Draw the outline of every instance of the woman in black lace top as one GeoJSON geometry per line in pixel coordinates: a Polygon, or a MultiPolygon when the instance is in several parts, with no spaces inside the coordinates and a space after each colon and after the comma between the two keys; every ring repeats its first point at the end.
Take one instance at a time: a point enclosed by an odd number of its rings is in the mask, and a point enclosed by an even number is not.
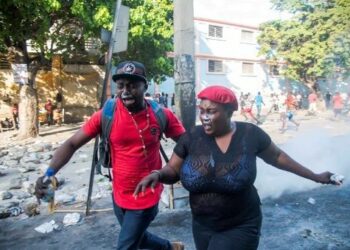
{"type": "Polygon", "coordinates": [[[190,204],[193,217],[192,229],[196,248],[200,250],[209,250],[257,249],[259,240],[262,217],[260,207],[260,200],[254,185],[256,174],[256,157],[258,156],[271,165],[317,182],[326,184],[331,183],[330,177],[333,173],[327,172],[316,174],[295,161],[272,142],[268,134],[258,127],[250,123],[242,122],[232,122],[231,118],[234,111],[238,109],[237,98],[230,89],[220,86],[212,86],[205,89],[198,94],[200,101],[200,118],[202,125],[194,127],[191,131],[186,132],[180,139],[168,164],[163,169],[154,172],[144,178],[137,187],[134,194],[136,196],[147,187],[153,188],[159,182],[171,185],[180,179],[184,187],[190,192],[190,204]]]}

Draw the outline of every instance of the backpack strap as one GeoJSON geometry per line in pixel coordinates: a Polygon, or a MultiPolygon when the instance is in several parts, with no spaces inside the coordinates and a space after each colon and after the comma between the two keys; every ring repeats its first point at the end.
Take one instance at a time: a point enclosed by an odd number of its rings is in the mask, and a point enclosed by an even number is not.
{"type": "Polygon", "coordinates": [[[152,109],[156,117],[158,123],[160,127],[161,132],[160,135],[160,139],[164,138],[163,137],[163,134],[167,128],[168,126],[168,120],[163,108],[155,101],[151,100],[146,101],[148,102],[152,109]]]}
{"type": "MultiPolygon", "coordinates": [[[[168,120],[163,108],[155,101],[151,100],[148,100],[148,102],[152,109],[155,115],[161,131],[159,140],[164,139],[163,134],[167,128],[168,126],[168,120]]],[[[161,143],[160,144],[160,151],[166,163],[170,160],[169,159],[164,150],[161,143]]]]}
{"type": "Polygon", "coordinates": [[[117,102],[117,101],[115,97],[107,100],[104,105],[102,110],[101,125],[101,131],[100,138],[99,151],[100,155],[98,163],[97,170],[99,174],[102,174],[101,168],[102,166],[108,168],[108,175],[104,175],[107,177],[111,180],[111,176],[109,168],[110,168],[111,161],[110,154],[110,149],[109,140],[112,126],[117,102]]]}

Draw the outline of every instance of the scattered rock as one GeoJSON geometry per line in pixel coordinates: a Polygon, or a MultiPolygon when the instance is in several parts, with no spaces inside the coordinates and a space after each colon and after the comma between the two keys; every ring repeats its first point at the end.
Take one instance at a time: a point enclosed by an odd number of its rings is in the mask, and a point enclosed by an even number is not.
{"type": "Polygon", "coordinates": [[[46,161],[50,160],[53,156],[53,153],[51,152],[45,152],[41,154],[40,157],[42,161],[46,161]]]}
{"type": "Polygon", "coordinates": [[[79,213],[68,213],[70,214],[66,214],[63,220],[63,224],[66,226],[74,225],[78,223],[81,219],[81,217],[79,213]]]}
{"type": "Polygon", "coordinates": [[[75,200],[75,196],[66,194],[67,193],[63,193],[59,194],[56,194],[55,201],[58,204],[66,204],[73,203],[75,200]]]}
{"type": "Polygon", "coordinates": [[[22,189],[23,187],[24,191],[28,192],[30,194],[34,194],[35,190],[35,184],[29,181],[24,181],[22,184],[22,189]]]}
{"type": "Polygon", "coordinates": [[[32,153],[35,152],[43,152],[45,149],[43,145],[41,144],[34,144],[28,148],[28,152],[32,153]]]}
{"type": "Polygon", "coordinates": [[[24,213],[30,217],[33,216],[40,214],[40,209],[38,204],[36,203],[31,202],[24,205],[24,213]]]}
{"type": "Polygon", "coordinates": [[[47,222],[35,228],[35,232],[36,231],[40,233],[49,233],[53,231],[53,230],[57,230],[59,227],[55,222],[54,220],[49,221],[51,222],[47,222]]]}
{"type": "Polygon", "coordinates": [[[51,143],[43,143],[42,145],[44,149],[44,151],[51,151],[53,147],[51,143]]]}
{"type": "Polygon", "coordinates": [[[10,159],[12,160],[7,160],[5,163],[6,166],[10,168],[17,168],[19,164],[19,161],[14,159],[10,159]]]}
{"type": "Polygon", "coordinates": [[[31,163],[38,164],[40,163],[40,157],[38,153],[31,153],[26,155],[21,158],[20,163],[24,165],[27,163],[31,163]]]}
{"type": "Polygon", "coordinates": [[[25,191],[16,191],[13,194],[18,200],[22,200],[27,199],[33,196],[32,195],[32,194],[29,193],[25,191]]]}
{"type": "Polygon", "coordinates": [[[4,219],[10,217],[11,216],[11,212],[10,212],[6,210],[0,210],[0,219],[4,219]]]}
{"type": "Polygon", "coordinates": [[[2,192],[1,193],[1,199],[4,200],[10,199],[14,196],[13,195],[11,192],[7,191],[4,191],[2,192]]]}
{"type": "Polygon", "coordinates": [[[9,152],[6,150],[2,148],[1,147],[0,154],[0,158],[8,154],[9,152]]]}
{"type": "Polygon", "coordinates": [[[22,187],[22,178],[14,178],[12,179],[11,180],[9,186],[10,191],[12,189],[21,189],[22,187]]]}
{"type": "Polygon", "coordinates": [[[90,168],[86,167],[88,168],[83,168],[75,171],[76,174],[80,174],[86,172],[90,170],[90,168]]]}
{"type": "Polygon", "coordinates": [[[37,165],[31,162],[28,163],[24,164],[26,165],[23,165],[17,169],[22,173],[25,173],[35,171],[37,169],[37,165]]]}
{"type": "Polygon", "coordinates": [[[317,204],[316,203],[316,200],[314,198],[310,197],[307,202],[313,205],[317,204]]]}
{"type": "Polygon", "coordinates": [[[301,232],[301,236],[304,238],[307,238],[311,236],[312,236],[312,231],[309,229],[305,229],[301,232]]]}
{"type": "Polygon", "coordinates": [[[19,206],[19,202],[17,201],[10,201],[6,202],[3,202],[2,205],[5,210],[10,208],[19,206]]]}

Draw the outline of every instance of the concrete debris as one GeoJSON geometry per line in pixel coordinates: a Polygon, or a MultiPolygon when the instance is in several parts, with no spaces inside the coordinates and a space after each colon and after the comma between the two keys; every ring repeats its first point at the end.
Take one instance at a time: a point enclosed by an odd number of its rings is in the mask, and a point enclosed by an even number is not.
{"type": "Polygon", "coordinates": [[[21,189],[22,187],[22,178],[15,178],[11,179],[11,180],[9,184],[9,188],[10,190],[15,189],[21,189]]]}
{"type": "Polygon", "coordinates": [[[22,189],[23,187],[24,191],[28,192],[30,194],[34,194],[35,190],[35,184],[32,182],[28,181],[24,181],[22,184],[22,189]]]}
{"type": "Polygon", "coordinates": [[[87,168],[83,168],[75,171],[76,174],[79,174],[84,173],[90,170],[90,169],[88,166],[87,168]]]}
{"type": "Polygon", "coordinates": [[[19,168],[18,169],[21,173],[25,173],[35,171],[37,167],[38,166],[33,163],[26,163],[23,167],[23,165],[19,168]]]}
{"type": "Polygon", "coordinates": [[[12,160],[7,160],[5,161],[5,165],[9,168],[17,168],[19,163],[19,161],[14,159],[10,159],[12,160]]]}
{"type": "Polygon", "coordinates": [[[63,224],[66,226],[74,225],[78,223],[81,219],[81,215],[78,213],[68,213],[70,214],[66,214],[63,220],[63,224]]]}
{"type": "Polygon", "coordinates": [[[301,233],[301,235],[303,238],[307,238],[311,236],[312,236],[312,230],[308,229],[304,229],[301,233]]]}
{"type": "Polygon", "coordinates": [[[314,198],[310,197],[307,201],[309,203],[313,205],[317,204],[316,203],[316,200],[314,198]]]}
{"type": "Polygon", "coordinates": [[[74,195],[70,195],[65,193],[61,193],[57,192],[55,196],[55,202],[58,204],[73,204],[71,203],[75,202],[75,197],[74,195]]]}
{"type": "Polygon", "coordinates": [[[44,233],[43,234],[52,232],[53,230],[57,230],[59,227],[54,220],[49,221],[51,222],[47,222],[35,228],[35,232],[36,231],[40,233],[44,233]]]}
{"type": "Polygon", "coordinates": [[[3,200],[10,199],[14,196],[13,195],[11,192],[7,191],[2,191],[1,194],[1,199],[3,200]]]}
{"type": "Polygon", "coordinates": [[[40,144],[33,144],[32,146],[28,148],[28,152],[32,153],[35,152],[43,152],[44,150],[44,146],[40,144]]]}
{"type": "Polygon", "coordinates": [[[19,200],[22,200],[27,199],[33,196],[32,195],[32,194],[29,193],[25,191],[19,190],[18,191],[14,191],[13,195],[19,200]]]}
{"type": "Polygon", "coordinates": [[[1,149],[0,152],[0,158],[8,154],[9,152],[3,149],[1,149]]]}
{"type": "Polygon", "coordinates": [[[24,213],[28,216],[30,217],[33,216],[40,214],[40,209],[38,203],[35,203],[31,202],[24,205],[24,213]]]}
{"type": "Polygon", "coordinates": [[[78,157],[84,159],[88,158],[88,155],[86,154],[79,154],[78,157]]]}
{"type": "Polygon", "coordinates": [[[19,202],[17,201],[10,200],[6,200],[6,202],[3,202],[2,205],[3,206],[5,210],[10,208],[19,206],[19,202]]]}
{"type": "Polygon", "coordinates": [[[29,162],[34,162],[32,163],[39,164],[40,162],[40,155],[37,153],[31,153],[29,154],[24,156],[20,159],[20,163],[23,164],[25,164],[29,162]]]}

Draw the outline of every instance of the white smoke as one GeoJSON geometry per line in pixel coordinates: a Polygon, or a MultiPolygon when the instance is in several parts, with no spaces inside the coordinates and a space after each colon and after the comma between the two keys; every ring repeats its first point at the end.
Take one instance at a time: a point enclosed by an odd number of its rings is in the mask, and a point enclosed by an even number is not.
{"type": "MultiPolygon", "coordinates": [[[[294,138],[289,140],[286,144],[280,146],[283,150],[299,163],[317,173],[328,171],[345,176],[344,184],[338,188],[346,187],[350,179],[350,134],[341,135],[335,136],[325,129],[314,129],[303,132],[299,132],[294,138]]],[[[255,184],[262,199],[268,197],[276,198],[285,193],[304,191],[322,186],[322,185],[288,172],[280,170],[263,162],[262,160],[258,159],[257,164],[257,179],[255,184]]]]}

